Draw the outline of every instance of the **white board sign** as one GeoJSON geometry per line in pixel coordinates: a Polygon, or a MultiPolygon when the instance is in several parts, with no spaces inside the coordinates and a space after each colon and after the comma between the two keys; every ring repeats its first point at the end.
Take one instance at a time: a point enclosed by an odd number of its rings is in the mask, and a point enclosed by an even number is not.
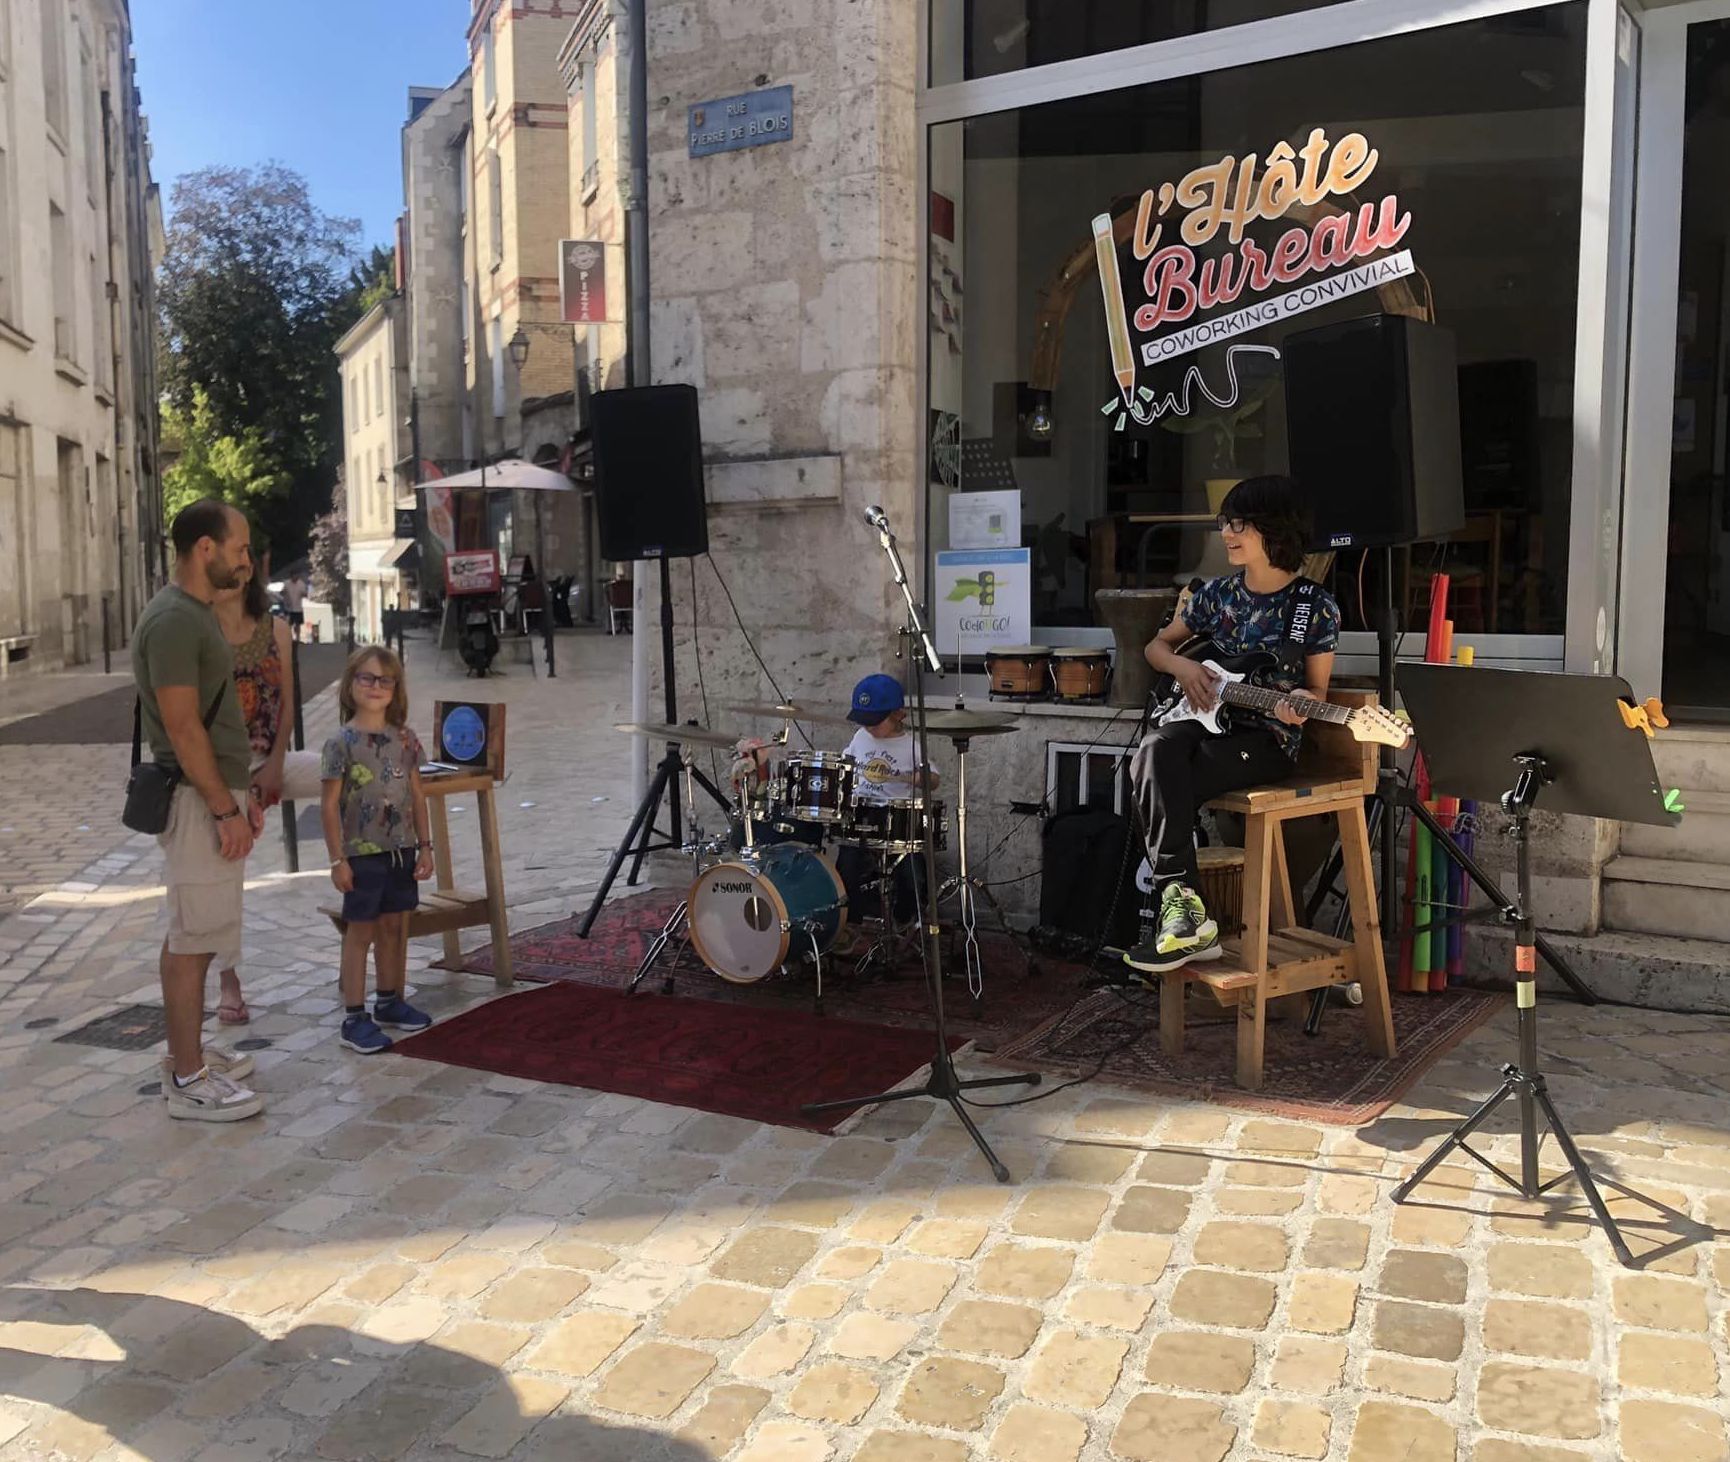
{"type": "Polygon", "coordinates": [[[935,555],[933,606],[936,642],[939,654],[975,656],[999,645],[1026,644],[1031,636],[1031,551],[1024,548],[944,551],[935,555]]]}
{"type": "Polygon", "coordinates": [[[1019,548],[1021,541],[1021,493],[1017,490],[957,492],[949,497],[949,546],[951,550],[1019,548]]]}

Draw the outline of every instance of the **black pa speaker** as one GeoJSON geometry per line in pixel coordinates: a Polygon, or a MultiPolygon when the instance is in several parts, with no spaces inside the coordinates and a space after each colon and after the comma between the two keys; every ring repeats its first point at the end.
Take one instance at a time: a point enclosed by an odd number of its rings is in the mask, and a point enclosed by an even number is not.
{"type": "Polygon", "coordinates": [[[1464,525],[1458,383],[1453,336],[1447,330],[1406,316],[1378,315],[1334,323],[1292,335],[1282,343],[1290,472],[1311,503],[1316,549],[1394,545],[1437,539],[1464,525]]]}
{"type": "Polygon", "coordinates": [[[611,561],[698,556],[708,551],[707,524],[697,390],[686,383],[606,390],[592,394],[590,403],[601,555],[611,561]]]}

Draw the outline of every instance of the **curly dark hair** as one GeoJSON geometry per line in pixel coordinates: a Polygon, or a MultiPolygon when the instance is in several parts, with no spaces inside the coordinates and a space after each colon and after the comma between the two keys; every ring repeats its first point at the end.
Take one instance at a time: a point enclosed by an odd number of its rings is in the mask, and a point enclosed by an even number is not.
{"type": "Polygon", "coordinates": [[[1223,500],[1220,513],[1222,518],[1241,518],[1253,524],[1261,534],[1270,563],[1276,568],[1295,573],[1301,570],[1311,536],[1311,515],[1306,497],[1292,479],[1282,475],[1264,475],[1245,479],[1234,486],[1223,500]]]}

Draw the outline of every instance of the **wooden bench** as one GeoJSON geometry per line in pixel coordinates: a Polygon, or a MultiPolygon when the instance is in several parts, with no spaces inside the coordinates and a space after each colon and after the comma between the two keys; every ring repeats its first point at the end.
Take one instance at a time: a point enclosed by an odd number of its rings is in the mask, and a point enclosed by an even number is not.
{"type": "MultiPolygon", "coordinates": [[[[419,907],[409,915],[409,938],[438,935],[443,938],[445,964],[452,969],[461,969],[462,951],[459,930],[488,925],[492,936],[494,979],[501,988],[514,983],[496,813],[494,777],[485,771],[423,776],[435,859],[436,879],[433,889],[421,891],[419,907]],[[485,886],[483,891],[456,887],[445,800],[450,796],[473,791],[477,797],[485,886]]],[[[339,906],[321,906],[320,912],[328,916],[340,933],[346,927],[339,906]]]]}
{"type": "MultiPolygon", "coordinates": [[[[1209,989],[1222,1006],[1235,1007],[1237,1018],[1236,1082],[1247,1091],[1262,1086],[1268,1002],[1330,985],[1357,982],[1362,987],[1366,1037],[1370,1050],[1380,1058],[1394,1055],[1395,1045],[1363,798],[1375,788],[1376,747],[1356,742],[1344,728],[1311,721],[1296,775],[1282,782],[1240,790],[1210,802],[1212,809],[1240,814],[1245,820],[1242,931],[1221,941],[1225,952],[1219,961],[1182,967],[1161,977],[1160,1020],[1162,1047],[1173,1056],[1182,1050],[1186,986],[1192,982],[1209,989]],[[1352,913],[1353,938],[1348,942],[1299,926],[1282,833],[1287,821],[1318,816],[1336,816],[1352,913]]],[[[1347,691],[1329,697],[1346,704],[1374,704],[1373,694],[1347,691]]]]}

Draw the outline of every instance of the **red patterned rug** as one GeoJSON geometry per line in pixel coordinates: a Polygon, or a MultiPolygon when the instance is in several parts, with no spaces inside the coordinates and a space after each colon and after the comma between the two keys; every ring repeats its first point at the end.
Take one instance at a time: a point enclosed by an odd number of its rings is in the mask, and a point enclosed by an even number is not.
{"type": "Polygon", "coordinates": [[[1072,1074],[1100,1069],[1100,1079],[1141,1089],[1309,1121],[1356,1127],[1376,1119],[1400,1098],[1435,1061],[1507,1003],[1505,994],[1456,988],[1440,994],[1392,994],[1397,1056],[1380,1061],[1367,1052],[1362,1011],[1334,1005],[1314,1038],[1304,1035],[1301,1020],[1272,1021],[1267,1025],[1263,1090],[1249,1093],[1234,1085],[1236,1019],[1187,1022],[1184,1053],[1170,1058],[1160,1045],[1155,992],[1101,990],[1084,997],[1065,1013],[996,1051],[993,1062],[1018,1068],[1072,1074]]]}
{"type": "MultiPolygon", "coordinates": [[[[396,1043],[394,1050],[404,1055],[541,1081],[618,1093],[783,1126],[827,1133],[852,1113],[844,1110],[822,1119],[800,1114],[802,1104],[877,1093],[894,1087],[930,1060],[934,1046],[928,1033],[816,1016],[811,1013],[645,994],[633,996],[580,983],[560,982],[489,1002],[396,1043]]],[[[951,1036],[952,1050],[964,1043],[951,1036]]]]}

